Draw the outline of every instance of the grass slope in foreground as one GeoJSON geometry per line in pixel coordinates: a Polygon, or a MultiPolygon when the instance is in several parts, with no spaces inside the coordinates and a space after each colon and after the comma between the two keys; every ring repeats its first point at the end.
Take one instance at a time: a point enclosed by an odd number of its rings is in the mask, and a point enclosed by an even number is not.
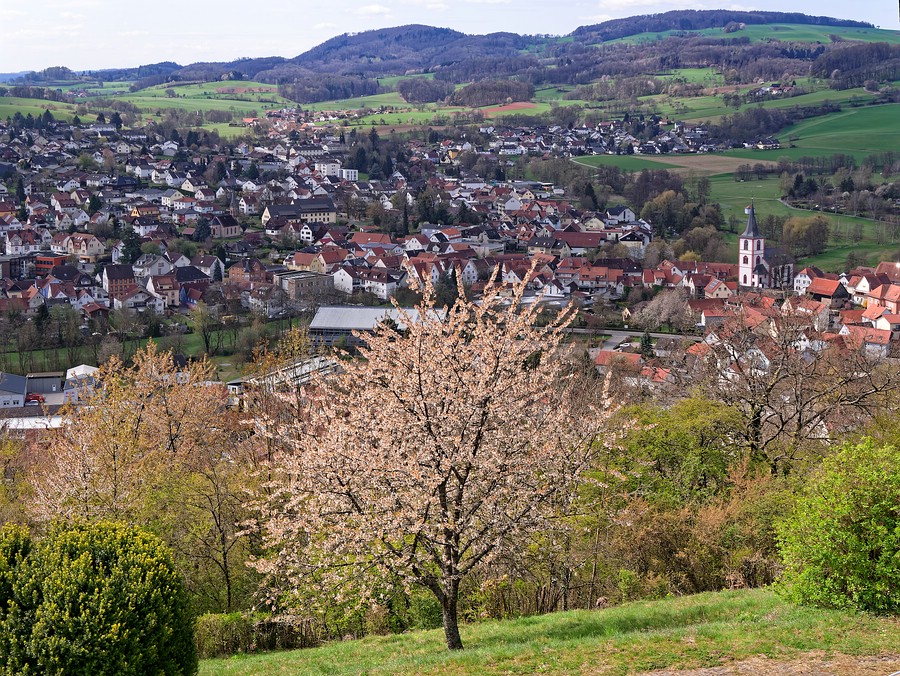
{"type": "Polygon", "coordinates": [[[786,603],[769,590],[741,590],[630,604],[602,611],[574,611],[500,622],[487,622],[461,626],[465,651],[454,653],[446,651],[442,629],[337,643],[314,649],[201,661],[200,674],[205,675],[409,673],[444,674],[573,673],[625,674],[663,668],[692,668],[717,665],[761,655],[786,660],[811,651],[852,655],[893,655],[898,659],[885,661],[885,667],[900,661],[900,622],[894,619],[798,607],[786,603]]]}

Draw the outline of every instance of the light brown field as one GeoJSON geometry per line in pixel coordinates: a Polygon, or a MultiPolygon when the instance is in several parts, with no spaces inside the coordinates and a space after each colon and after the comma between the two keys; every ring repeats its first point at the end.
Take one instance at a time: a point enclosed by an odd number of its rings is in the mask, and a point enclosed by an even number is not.
{"type": "Polygon", "coordinates": [[[741,165],[761,163],[767,166],[777,166],[775,162],[763,160],[751,162],[745,158],[737,158],[714,154],[690,154],[686,155],[659,155],[647,156],[654,162],[671,165],[700,174],[715,174],[732,173],[741,165]]]}
{"type": "Polygon", "coordinates": [[[536,108],[536,104],[529,102],[513,102],[513,103],[481,109],[484,114],[493,114],[503,112],[521,110],[536,108]]]}

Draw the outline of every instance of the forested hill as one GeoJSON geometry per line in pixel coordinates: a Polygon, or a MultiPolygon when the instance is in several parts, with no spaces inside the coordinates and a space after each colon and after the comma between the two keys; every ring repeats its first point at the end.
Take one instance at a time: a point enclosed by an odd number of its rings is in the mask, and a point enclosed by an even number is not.
{"type": "Polygon", "coordinates": [[[780,23],[842,27],[875,28],[872,24],[860,21],[839,19],[822,16],[813,16],[797,13],[765,11],[703,10],[675,10],[665,13],[637,16],[611,20],[598,24],[579,27],[571,35],[579,40],[586,39],[592,42],[599,42],[618,39],[649,32],[688,31],[712,28],[724,28],[731,24],[769,24],[780,23]]]}
{"type": "MultiPolygon", "coordinates": [[[[844,86],[858,86],[858,82],[883,79],[898,72],[897,46],[866,47],[862,41],[874,42],[886,35],[893,41],[892,31],[876,31],[870,23],[795,13],[718,10],[679,10],[666,13],[619,19],[579,28],[566,37],[504,33],[469,35],[450,29],[415,24],[337,36],[304,53],[291,57],[246,58],[224,63],[195,63],[187,66],[166,62],[133,68],[78,74],[62,66],[16,79],[15,84],[57,86],[68,81],[99,79],[107,82],[128,81],[132,91],[178,81],[252,80],[279,85],[280,95],[302,104],[380,94],[385,90],[384,77],[429,74],[429,81],[391,83],[411,102],[443,101],[458,85],[513,79],[531,88],[549,85],[592,86],[604,78],[640,78],[678,68],[717,66],[735,81],[772,80],[823,71],[842,73],[844,86]],[[753,25],[778,24],[796,24],[821,27],[803,40],[791,41],[789,32],[774,40],[748,35],[753,25]],[[615,39],[657,33],[662,38],[637,45],[615,39]]],[[[583,99],[598,96],[598,92],[578,91],[583,99]]]]}

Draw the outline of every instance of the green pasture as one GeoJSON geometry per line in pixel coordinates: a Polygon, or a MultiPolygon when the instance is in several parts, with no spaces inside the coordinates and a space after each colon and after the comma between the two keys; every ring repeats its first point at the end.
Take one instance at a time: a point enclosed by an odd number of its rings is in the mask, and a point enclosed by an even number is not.
{"type": "Polygon", "coordinates": [[[755,42],[767,40],[777,40],[787,42],[832,43],[830,35],[835,35],[842,39],[869,42],[887,42],[900,45],[900,32],[891,30],[796,24],[767,24],[765,25],[748,25],[742,30],[732,33],[726,33],[720,28],[713,28],[691,31],[680,31],[674,30],[659,32],[650,32],[638,34],[610,41],[606,44],[618,42],[630,44],[639,44],[688,33],[694,35],[731,39],[739,37],[746,37],[755,42]]]}
{"type": "Polygon", "coordinates": [[[133,104],[145,114],[151,115],[157,112],[172,109],[188,112],[201,111],[229,111],[238,116],[249,116],[253,110],[260,114],[267,109],[281,107],[286,104],[279,102],[242,101],[231,99],[170,98],[146,97],[139,94],[130,94],[122,96],[114,97],[118,100],[126,101],[133,104]]]}
{"type": "Polygon", "coordinates": [[[64,91],[84,91],[88,97],[110,97],[121,93],[128,92],[130,86],[134,83],[131,81],[101,82],[93,81],[95,82],[74,82],[58,88],[64,91]]]}
{"type": "MultiPolygon", "coordinates": [[[[876,240],[876,230],[878,226],[873,220],[845,215],[791,208],[779,201],[780,194],[779,179],[775,177],[766,178],[760,181],[755,179],[742,182],[733,181],[733,174],[720,174],[710,178],[710,201],[720,203],[725,220],[734,215],[740,223],[738,230],[742,230],[746,220],[744,209],[752,200],[758,221],[769,215],[785,217],[805,217],[821,215],[828,220],[833,235],[837,232],[848,234],[851,228],[858,223],[863,225],[863,239],[859,242],[851,242],[847,236],[841,243],[833,240],[823,254],[802,259],[799,265],[816,265],[827,271],[840,271],[844,269],[847,255],[852,252],[862,254],[869,263],[875,263],[891,255],[889,252],[896,249],[897,245],[879,244],[876,240]]],[[[737,233],[726,233],[726,240],[737,255],[737,233]]]]}
{"type": "Polygon", "coordinates": [[[855,108],[847,108],[837,113],[806,120],[785,129],[782,134],[786,136],[798,136],[797,145],[819,148],[833,149],[837,152],[859,151],[880,152],[891,150],[900,151],[900,104],[887,104],[878,106],[855,108]]]}
{"type": "Polygon", "coordinates": [[[865,42],[887,42],[900,45],[900,31],[851,27],[822,26],[795,24],[773,24],[771,25],[749,25],[743,30],[730,36],[749,37],[753,42],[773,39],[781,41],[831,43],[831,35],[835,35],[845,40],[853,40],[865,42]]]}
{"type": "Polygon", "coordinates": [[[725,84],[725,80],[721,73],[714,68],[681,68],[679,69],[673,69],[666,73],[661,73],[654,76],[664,79],[682,80],[688,83],[697,83],[712,86],[721,86],[725,84]]]}
{"type": "Polygon", "coordinates": [[[596,155],[574,158],[573,161],[578,164],[589,167],[608,166],[615,166],[628,171],[639,171],[643,169],[672,169],[671,165],[666,164],[647,159],[641,156],[627,155],[596,155]]]}
{"type": "Polygon", "coordinates": [[[805,156],[826,156],[839,153],[852,155],[860,160],[869,155],[889,151],[900,152],[900,104],[886,104],[872,107],[849,108],[824,116],[807,119],[781,130],[778,135],[783,145],[787,146],[789,137],[795,139],[789,142],[796,147],[784,147],[777,150],[764,151],[745,149],[727,151],[727,155],[756,161],[765,160],[777,161],[781,157],[796,159],[805,156]]]}
{"type": "Polygon", "coordinates": [[[172,82],[143,89],[135,93],[143,97],[151,97],[168,98],[167,91],[171,89],[180,97],[189,98],[203,98],[212,97],[232,100],[240,96],[263,95],[271,97],[277,95],[277,86],[272,84],[252,81],[212,81],[210,82],[194,82],[186,83],[172,82]],[[253,90],[249,92],[241,92],[241,90],[253,90]],[[236,92],[229,92],[224,90],[236,90],[236,92]]]}
{"type": "MultiPolygon", "coordinates": [[[[535,94],[532,100],[538,102],[538,101],[542,102],[557,101],[561,103],[565,102],[563,98],[565,94],[574,90],[574,86],[561,85],[559,86],[543,87],[535,90],[535,94]]],[[[583,103],[587,102],[579,102],[583,103]]]]}
{"type": "Polygon", "coordinates": [[[34,117],[44,114],[45,110],[49,110],[55,118],[69,120],[75,115],[75,105],[39,99],[33,99],[14,97],[1,97],[0,102],[0,118],[13,117],[17,111],[26,117],[29,113],[34,117]]]}
{"type": "Polygon", "coordinates": [[[415,78],[430,79],[428,80],[434,79],[434,73],[420,73],[422,74],[402,75],[377,78],[380,86],[393,90],[401,80],[413,79],[415,78]]]}
{"type": "MultiPolygon", "coordinates": [[[[771,109],[816,105],[825,102],[832,102],[845,106],[856,101],[867,103],[874,100],[874,96],[860,88],[838,91],[823,87],[802,95],[743,104],[737,110],[726,106],[721,96],[710,96],[673,99],[667,96],[663,99],[669,105],[660,105],[660,112],[671,114],[675,112],[679,118],[691,122],[716,121],[724,115],[730,115],[736,112],[743,112],[756,107],[771,109]]],[[[745,93],[751,87],[742,87],[740,92],[745,93]]]]}
{"type": "MultiPolygon", "coordinates": [[[[382,107],[394,107],[407,109],[415,107],[403,99],[398,92],[388,92],[370,96],[314,103],[300,104],[303,109],[315,111],[328,110],[356,110],[364,108],[378,109],[382,107]]],[[[427,106],[431,104],[423,104],[427,106]]]]}

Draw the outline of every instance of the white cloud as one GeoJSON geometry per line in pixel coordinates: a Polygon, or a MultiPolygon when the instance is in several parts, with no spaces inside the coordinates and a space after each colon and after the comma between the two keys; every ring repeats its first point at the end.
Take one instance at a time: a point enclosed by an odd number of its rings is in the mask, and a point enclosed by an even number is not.
{"type": "Polygon", "coordinates": [[[406,5],[411,6],[429,11],[444,11],[450,8],[448,4],[440,0],[403,0],[403,4],[406,5]]]}
{"type": "Polygon", "coordinates": [[[313,28],[314,30],[321,31],[336,29],[337,25],[333,23],[327,22],[322,22],[314,25],[313,28]]]}
{"type": "Polygon", "coordinates": [[[497,5],[502,4],[509,4],[512,0],[464,0],[466,3],[471,4],[497,5]]]}
{"type": "Polygon", "coordinates": [[[373,4],[360,7],[354,11],[355,14],[363,16],[386,16],[391,14],[391,8],[377,4],[373,4]]]}

